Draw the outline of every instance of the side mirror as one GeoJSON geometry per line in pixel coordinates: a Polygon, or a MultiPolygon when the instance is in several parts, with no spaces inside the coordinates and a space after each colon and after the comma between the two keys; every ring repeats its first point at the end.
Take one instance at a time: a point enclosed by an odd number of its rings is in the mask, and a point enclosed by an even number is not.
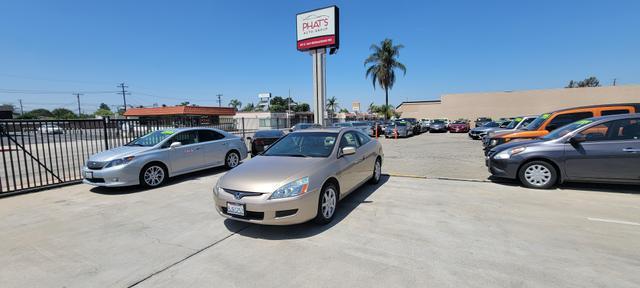
{"type": "Polygon", "coordinates": [[[343,147],[341,151],[341,157],[343,156],[352,155],[356,153],[356,148],[354,147],[348,146],[350,147],[343,147]]]}
{"type": "Polygon", "coordinates": [[[183,145],[182,144],[181,142],[174,142],[172,143],[171,143],[169,147],[170,149],[174,149],[183,145]]]}
{"type": "Polygon", "coordinates": [[[253,139],[250,137],[246,137],[246,140],[250,141],[253,139]]]}
{"type": "Polygon", "coordinates": [[[577,134],[569,139],[569,142],[574,145],[579,144],[586,141],[587,140],[585,135],[579,134],[577,134]]]}

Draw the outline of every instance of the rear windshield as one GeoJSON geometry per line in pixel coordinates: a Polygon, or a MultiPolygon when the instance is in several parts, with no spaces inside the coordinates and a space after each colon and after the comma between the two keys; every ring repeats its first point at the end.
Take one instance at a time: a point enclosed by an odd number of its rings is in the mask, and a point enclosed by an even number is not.
{"type": "Polygon", "coordinates": [[[405,122],[394,122],[390,124],[393,126],[407,126],[407,123],[405,122]]]}
{"type": "Polygon", "coordinates": [[[263,131],[258,131],[255,133],[255,137],[258,138],[258,137],[271,138],[279,137],[283,135],[283,132],[280,130],[261,130],[263,131]]]}
{"type": "Polygon", "coordinates": [[[431,123],[436,124],[444,124],[445,122],[441,120],[435,120],[431,123]]]}

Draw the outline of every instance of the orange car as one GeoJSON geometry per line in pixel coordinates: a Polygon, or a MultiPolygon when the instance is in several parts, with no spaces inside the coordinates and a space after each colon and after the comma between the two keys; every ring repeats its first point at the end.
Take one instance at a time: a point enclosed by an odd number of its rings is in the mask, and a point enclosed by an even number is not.
{"type": "Polygon", "coordinates": [[[532,139],[542,137],[555,129],[582,119],[593,117],[621,114],[636,113],[640,113],[640,103],[631,103],[629,104],[612,104],[588,106],[564,109],[549,113],[542,114],[522,130],[515,132],[504,134],[498,134],[492,137],[488,142],[489,143],[485,148],[485,155],[494,147],[510,141],[532,139]]]}

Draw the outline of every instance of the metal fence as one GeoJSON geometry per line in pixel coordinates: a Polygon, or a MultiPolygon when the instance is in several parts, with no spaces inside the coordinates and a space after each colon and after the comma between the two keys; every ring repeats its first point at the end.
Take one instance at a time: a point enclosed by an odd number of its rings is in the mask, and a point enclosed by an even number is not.
{"type": "Polygon", "coordinates": [[[205,119],[197,118],[120,119],[66,120],[0,120],[0,196],[78,182],[82,180],[81,170],[90,155],[115,147],[123,145],[136,138],[155,130],[182,127],[210,127],[223,130],[245,138],[252,135],[256,130],[244,128],[244,119],[230,119],[226,118],[216,119],[214,123],[209,119],[205,119]]]}

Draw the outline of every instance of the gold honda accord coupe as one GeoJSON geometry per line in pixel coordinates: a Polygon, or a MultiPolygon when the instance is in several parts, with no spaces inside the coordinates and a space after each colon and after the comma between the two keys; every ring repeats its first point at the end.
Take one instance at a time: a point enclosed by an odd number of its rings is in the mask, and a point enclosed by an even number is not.
{"type": "Polygon", "coordinates": [[[271,145],[264,152],[223,175],[216,184],[213,191],[216,210],[224,217],[235,220],[268,225],[287,225],[301,223],[312,220],[319,224],[326,224],[332,221],[339,201],[366,182],[374,184],[379,182],[381,175],[381,167],[384,155],[380,143],[359,130],[351,128],[323,128],[297,131],[290,133],[271,145]]]}

